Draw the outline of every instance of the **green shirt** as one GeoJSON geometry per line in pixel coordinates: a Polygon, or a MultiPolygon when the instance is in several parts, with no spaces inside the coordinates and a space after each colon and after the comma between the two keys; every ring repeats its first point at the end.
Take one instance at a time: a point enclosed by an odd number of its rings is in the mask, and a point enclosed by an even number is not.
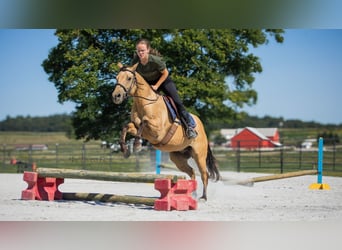
{"type": "MultiPolygon", "coordinates": [[[[165,63],[161,57],[149,54],[148,63],[145,65],[141,65],[143,64],[139,63],[136,69],[136,70],[148,83],[153,85],[157,83],[162,74],[161,72],[166,68],[166,64],[165,63]]],[[[136,57],[132,60],[132,65],[138,62],[140,58],[136,57]]]]}

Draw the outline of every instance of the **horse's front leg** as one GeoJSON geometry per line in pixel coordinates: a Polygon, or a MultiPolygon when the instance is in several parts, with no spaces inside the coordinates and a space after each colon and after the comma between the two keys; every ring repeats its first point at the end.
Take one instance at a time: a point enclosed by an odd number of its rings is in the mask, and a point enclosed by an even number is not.
{"type": "Polygon", "coordinates": [[[126,137],[127,133],[129,133],[135,136],[137,133],[137,129],[136,129],[134,124],[133,123],[129,123],[122,129],[119,144],[120,144],[121,152],[123,152],[124,157],[127,158],[130,156],[130,151],[128,150],[128,146],[126,144],[126,137]]]}

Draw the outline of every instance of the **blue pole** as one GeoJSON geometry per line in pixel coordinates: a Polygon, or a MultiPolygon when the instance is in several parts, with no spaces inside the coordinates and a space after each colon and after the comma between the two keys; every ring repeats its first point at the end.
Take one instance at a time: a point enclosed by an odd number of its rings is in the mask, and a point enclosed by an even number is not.
{"type": "Polygon", "coordinates": [[[161,152],[160,150],[156,150],[156,174],[160,174],[161,156],[161,152]]]}
{"type": "Polygon", "coordinates": [[[318,184],[322,184],[322,179],[323,163],[323,138],[321,137],[319,138],[318,153],[318,177],[317,182],[318,184]]]}

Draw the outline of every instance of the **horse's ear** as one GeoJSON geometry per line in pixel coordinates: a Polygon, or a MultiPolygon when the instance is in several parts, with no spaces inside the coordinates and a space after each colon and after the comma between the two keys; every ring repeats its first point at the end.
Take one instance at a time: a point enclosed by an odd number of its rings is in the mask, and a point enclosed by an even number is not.
{"type": "Polygon", "coordinates": [[[121,62],[118,62],[117,65],[120,69],[124,66],[123,65],[121,62]]]}
{"type": "Polygon", "coordinates": [[[136,69],[139,63],[135,63],[137,64],[135,64],[130,68],[134,71],[136,71],[136,69]]]}

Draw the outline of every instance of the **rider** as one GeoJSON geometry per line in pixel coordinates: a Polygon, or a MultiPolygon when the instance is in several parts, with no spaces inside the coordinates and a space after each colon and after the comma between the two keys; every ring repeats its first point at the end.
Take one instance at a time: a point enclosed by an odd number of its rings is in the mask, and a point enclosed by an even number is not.
{"type": "Polygon", "coordinates": [[[167,95],[171,97],[175,103],[182,121],[182,122],[186,129],[186,134],[188,138],[195,138],[197,135],[197,133],[191,125],[191,119],[190,115],[186,110],[178,94],[175,84],[170,77],[165,63],[161,57],[160,53],[156,49],[151,48],[150,43],[147,39],[140,39],[136,44],[136,55],[133,59],[131,63],[133,65],[138,63],[136,70],[150,85],[154,91],[161,90],[167,95]]]}

